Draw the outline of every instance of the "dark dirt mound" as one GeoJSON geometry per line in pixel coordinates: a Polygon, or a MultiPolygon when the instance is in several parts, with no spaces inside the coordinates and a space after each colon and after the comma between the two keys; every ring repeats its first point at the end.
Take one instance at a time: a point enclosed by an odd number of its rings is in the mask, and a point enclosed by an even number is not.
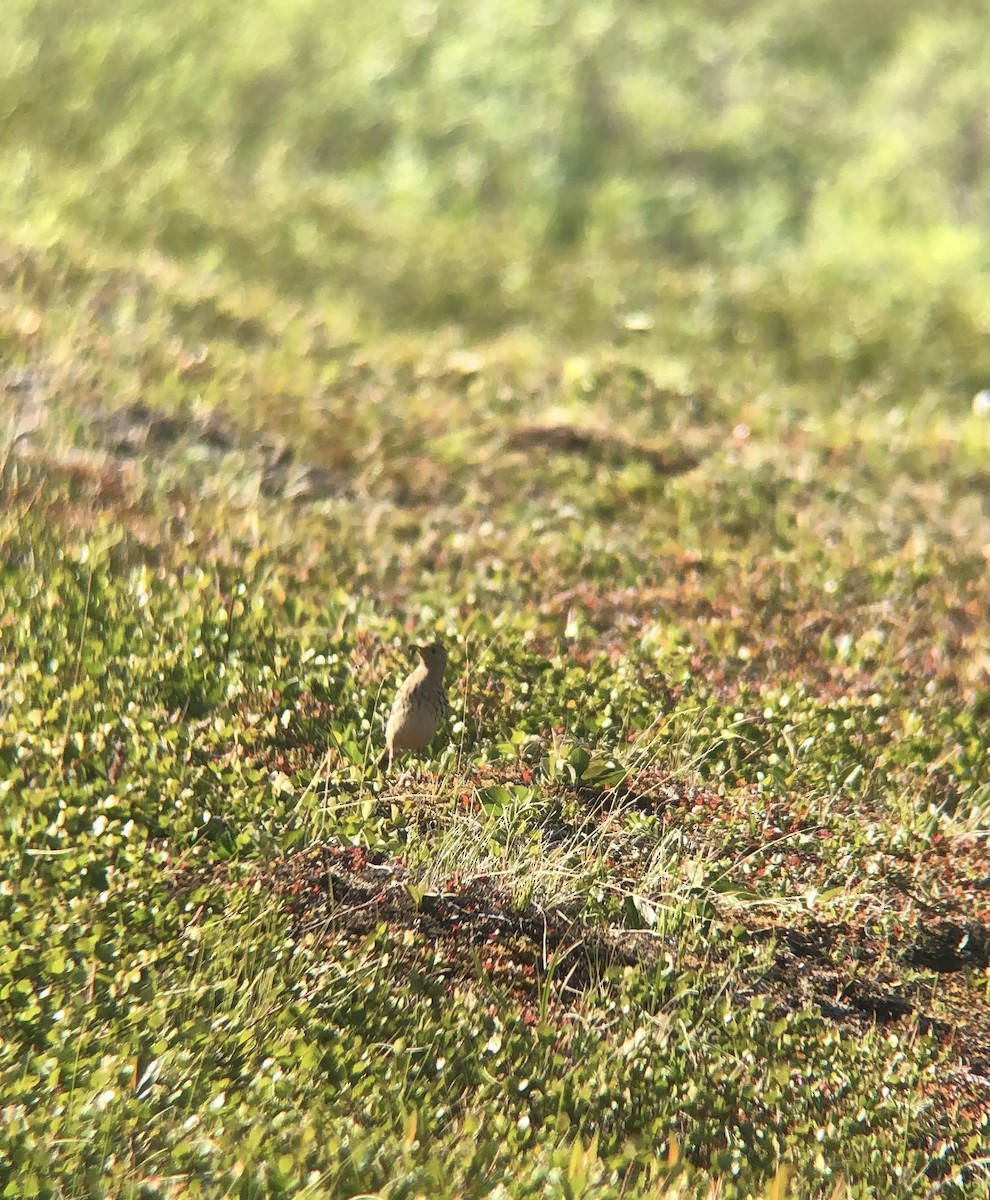
{"type": "Polygon", "coordinates": [[[577,996],[602,977],[608,967],[653,962],[661,945],[658,938],[645,932],[604,930],[588,926],[560,908],[543,908],[531,902],[520,904],[487,876],[446,880],[441,890],[422,890],[411,882],[405,867],[359,849],[322,845],[272,864],[253,878],[284,898],[292,920],[294,937],[314,936],[328,940],[360,941],[384,924],[396,934],[402,950],[414,957],[428,951],[433,961],[433,974],[461,983],[478,977],[479,971],[505,985],[523,1000],[530,1000],[549,972],[557,982],[562,999],[577,996]]]}

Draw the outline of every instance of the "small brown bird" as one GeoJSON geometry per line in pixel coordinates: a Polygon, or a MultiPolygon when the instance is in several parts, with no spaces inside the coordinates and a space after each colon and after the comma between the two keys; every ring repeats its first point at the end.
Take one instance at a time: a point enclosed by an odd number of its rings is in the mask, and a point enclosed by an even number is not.
{"type": "Polygon", "coordinates": [[[403,751],[424,749],[433,739],[440,723],[449,711],[449,704],[443,685],[443,675],[447,660],[446,649],[438,642],[427,646],[416,646],[421,662],[400,686],[394,700],[385,730],[386,747],[378,763],[379,769],[390,770],[394,761],[403,751]]]}

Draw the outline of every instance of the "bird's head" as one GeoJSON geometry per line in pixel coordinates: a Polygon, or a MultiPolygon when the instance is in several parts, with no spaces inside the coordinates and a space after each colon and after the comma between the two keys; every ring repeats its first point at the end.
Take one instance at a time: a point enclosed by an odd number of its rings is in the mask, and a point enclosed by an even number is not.
{"type": "Polygon", "coordinates": [[[429,645],[417,646],[416,649],[423,663],[429,672],[442,675],[447,662],[447,652],[441,643],[436,642],[429,645]]]}

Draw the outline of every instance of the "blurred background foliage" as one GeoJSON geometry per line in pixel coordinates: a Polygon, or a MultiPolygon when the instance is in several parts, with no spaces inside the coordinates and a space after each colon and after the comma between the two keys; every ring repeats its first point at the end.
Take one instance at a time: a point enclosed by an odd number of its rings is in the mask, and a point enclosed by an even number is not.
{"type": "Polygon", "coordinates": [[[522,322],[574,340],[611,334],[617,312],[645,310],[662,336],[718,342],[771,338],[785,373],[819,372],[827,360],[858,383],[899,358],[898,385],[917,377],[964,390],[985,385],[987,153],[984,4],[971,0],[932,5],[922,0],[677,0],[663,5],[595,0],[500,3],[313,0],[176,0],[165,7],[157,0],[7,0],[0,38],[0,163],[6,183],[0,201],[2,224],[47,240],[78,236],[118,251],[150,250],[307,300],[315,296],[374,325],[421,329],[452,322],[481,337],[522,322]]]}

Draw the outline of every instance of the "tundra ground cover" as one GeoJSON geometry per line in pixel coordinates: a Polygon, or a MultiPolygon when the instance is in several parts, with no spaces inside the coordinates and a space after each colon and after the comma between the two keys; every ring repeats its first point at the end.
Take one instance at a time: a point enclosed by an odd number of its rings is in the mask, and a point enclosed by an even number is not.
{"type": "Polygon", "coordinates": [[[990,1115],[989,421],[973,394],[987,385],[985,255],[977,214],[987,189],[977,8],[931,16],[922,5],[849,6],[842,36],[822,3],[608,15],[596,3],[534,21],[514,5],[487,25],[467,6],[361,18],[344,5],[239,8],[176,4],[167,32],[151,3],[87,16],[60,4],[14,3],[7,31],[0,313],[5,424],[0,525],[0,1015],[0,1183],[10,1196],[985,1195],[990,1115]],[[383,717],[414,638],[446,640],[454,718],[430,756],[408,777],[375,775],[383,717]]]}

